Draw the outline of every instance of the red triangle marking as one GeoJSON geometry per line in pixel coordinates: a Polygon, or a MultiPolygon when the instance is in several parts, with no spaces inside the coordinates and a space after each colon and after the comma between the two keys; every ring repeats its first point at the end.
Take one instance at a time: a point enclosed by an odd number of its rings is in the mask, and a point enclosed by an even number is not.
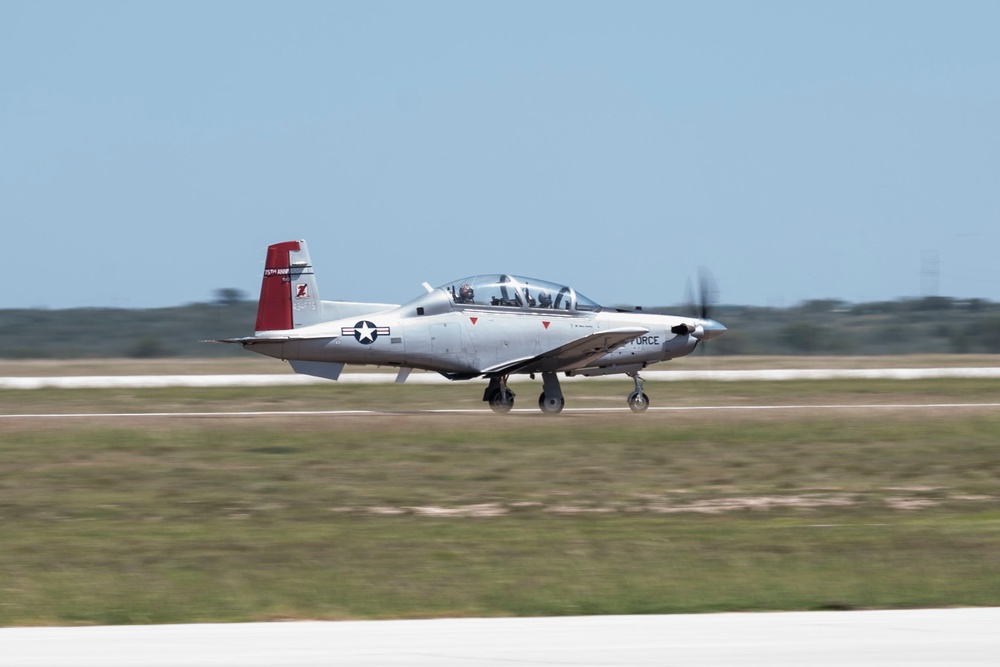
{"type": "Polygon", "coordinates": [[[470,317],[470,319],[473,325],[475,325],[478,319],[477,317],[470,317]]]}
{"type": "Polygon", "coordinates": [[[545,329],[549,329],[548,328],[550,324],[550,321],[542,321],[542,323],[545,329]]]}

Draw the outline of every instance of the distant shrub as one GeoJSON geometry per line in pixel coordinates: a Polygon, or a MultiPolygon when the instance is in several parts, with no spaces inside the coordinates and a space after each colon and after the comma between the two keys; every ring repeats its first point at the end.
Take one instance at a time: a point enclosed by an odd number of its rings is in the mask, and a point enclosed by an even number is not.
{"type": "Polygon", "coordinates": [[[171,356],[165,348],[165,347],[157,336],[148,335],[137,341],[128,352],[127,356],[131,358],[145,359],[171,356]]]}

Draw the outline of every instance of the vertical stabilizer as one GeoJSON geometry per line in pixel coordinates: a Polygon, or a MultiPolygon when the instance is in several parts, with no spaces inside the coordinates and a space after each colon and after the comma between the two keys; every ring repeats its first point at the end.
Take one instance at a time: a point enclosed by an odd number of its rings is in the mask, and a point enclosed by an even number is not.
{"type": "Polygon", "coordinates": [[[299,240],[273,244],[268,247],[259,302],[255,332],[287,330],[318,323],[320,319],[320,301],[311,262],[305,240],[299,240]]]}

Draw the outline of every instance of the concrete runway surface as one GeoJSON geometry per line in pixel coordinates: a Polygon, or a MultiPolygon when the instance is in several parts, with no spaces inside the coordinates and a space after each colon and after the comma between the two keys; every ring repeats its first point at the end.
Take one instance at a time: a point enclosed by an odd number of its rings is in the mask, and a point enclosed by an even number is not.
{"type": "Polygon", "coordinates": [[[845,665],[856,667],[892,665],[993,666],[1000,664],[1000,608],[676,615],[366,621],[0,629],[0,665],[7,667],[103,667],[168,666],[191,667],[308,667],[324,665],[389,666],[602,665],[766,666],[845,665]]]}

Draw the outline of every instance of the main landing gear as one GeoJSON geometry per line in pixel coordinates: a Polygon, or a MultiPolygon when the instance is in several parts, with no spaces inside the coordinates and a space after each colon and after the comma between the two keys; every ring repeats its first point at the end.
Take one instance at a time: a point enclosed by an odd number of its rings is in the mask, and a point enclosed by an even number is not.
{"type": "Polygon", "coordinates": [[[489,383],[485,391],[483,400],[488,402],[493,411],[501,414],[510,412],[514,404],[515,394],[507,386],[507,376],[491,378],[489,383]]]}
{"type": "Polygon", "coordinates": [[[635,384],[635,390],[627,396],[627,401],[629,406],[632,411],[636,413],[640,413],[646,411],[649,406],[648,396],[643,391],[644,382],[639,376],[637,371],[626,374],[633,379],[635,384]]]}
{"type": "MultiPolygon", "coordinates": [[[[546,372],[542,374],[543,384],[543,391],[538,398],[538,406],[543,413],[550,414],[557,414],[563,410],[565,402],[557,375],[553,372],[546,372]]],[[[507,376],[491,378],[485,391],[483,400],[488,402],[493,411],[499,413],[509,413],[513,406],[515,394],[507,386],[507,376]]]]}
{"type": "Polygon", "coordinates": [[[538,401],[538,405],[542,412],[548,414],[556,414],[562,411],[565,403],[558,377],[555,372],[542,372],[543,386],[543,391],[540,395],[538,401]]]}

